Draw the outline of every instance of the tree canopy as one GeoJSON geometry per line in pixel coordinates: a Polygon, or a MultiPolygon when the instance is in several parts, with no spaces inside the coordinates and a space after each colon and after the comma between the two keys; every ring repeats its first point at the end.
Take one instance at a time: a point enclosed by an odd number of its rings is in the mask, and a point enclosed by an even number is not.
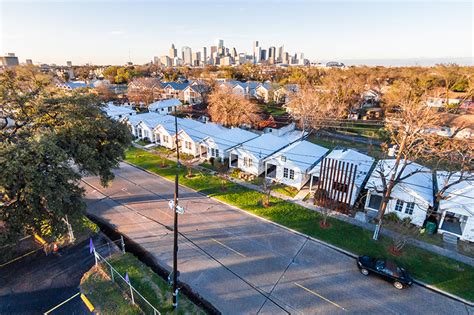
{"type": "Polygon", "coordinates": [[[111,169],[117,166],[130,142],[130,134],[125,125],[119,123],[105,116],[101,110],[99,99],[88,91],[77,91],[65,92],[55,87],[50,77],[40,73],[33,67],[18,67],[14,70],[7,70],[0,74],[0,115],[7,118],[0,121],[0,220],[4,223],[6,230],[2,237],[14,238],[24,234],[33,232],[40,233],[46,226],[53,235],[59,235],[66,229],[63,220],[66,215],[70,218],[82,215],[85,208],[83,200],[83,190],[80,186],[81,175],[85,173],[100,176],[102,184],[107,184],[114,176],[111,169]]]}

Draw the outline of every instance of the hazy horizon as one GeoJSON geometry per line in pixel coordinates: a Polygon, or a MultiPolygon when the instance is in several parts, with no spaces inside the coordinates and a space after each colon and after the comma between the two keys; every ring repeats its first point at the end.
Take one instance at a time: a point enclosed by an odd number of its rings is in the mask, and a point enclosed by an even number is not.
{"type": "Polygon", "coordinates": [[[130,60],[136,64],[143,64],[152,60],[154,56],[166,55],[172,43],[181,51],[181,47],[188,46],[195,50],[214,45],[217,39],[223,39],[226,47],[236,47],[239,52],[251,53],[253,40],[258,40],[263,48],[283,46],[290,53],[303,52],[306,58],[313,62],[340,61],[350,65],[383,65],[388,66],[433,65],[437,63],[456,63],[464,65],[473,65],[472,52],[472,2],[424,1],[371,2],[357,1],[346,1],[324,2],[320,1],[272,2],[258,0],[237,2],[191,1],[176,3],[163,2],[95,1],[82,2],[70,1],[54,2],[34,1],[0,2],[1,22],[1,54],[12,52],[18,56],[21,62],[31,58],[33,62],[64,64],[69,60],[78,65],[89,63],[101,65],[124,64],[130,60]]]}

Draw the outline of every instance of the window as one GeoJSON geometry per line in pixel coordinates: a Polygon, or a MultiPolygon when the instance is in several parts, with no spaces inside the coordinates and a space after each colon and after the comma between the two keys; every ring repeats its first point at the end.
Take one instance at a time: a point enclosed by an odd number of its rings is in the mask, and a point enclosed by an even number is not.
{"type": "Polygon", "coordinates": [[[185,145],[186,149],[191,150],[192,146],[191,142],[185,141],[185,145]]]}
{"type": "Polygon", "coordinates": [[[397,200],[395,207],[395,211],[402,212],[403,206],[404,206],[404,202],[400,200],[397,200]]]}
{"type": "Polygon", "coordinates": [[[163,135],[163,141],[164,143],[168,143],[168,136],[167,135],[163,135]]]}
{"type": "Polygon", "coordinates": [[[413,214],[413,212],[415,204],[414,202],[408,202],[405,209],[405,213],[411,215],[413,214]]]}
{"type": "Polygon", "coordinates": [[[252,167],[252,159],[245,157],[244,158],[244,166],[248,167],[252,167]]]}
{"type": "Polygon", "coordinates": [[[213,148],[211,148],[211,156],[215,156],[215,149],[213,148]]]}
{"type": "Polygon", "coordinates": [[[289,176],[288,172],[289,174],[289,172],[288,168],[284,168],[283,172],[283,176],[284,178],[288,178],[289,176]]]}
{"type": "Polygon", "coordinates": [[[294,170],[290,170],[289,177],[291,180],[294,180],[294,176],[295,174],[294,170]]]}
{"type": "Polygon", "coordinates": [[[281,156],[281,161],[286,162],[287,158],[286,160],[286,156],[281,156]]]}
{"type": "Polygon", "coordinates": [[[219,157],[219,151],[217,148],[215,151],[215,157],[219,157]]]}
{"type": "Polygon", "coordinates": [[[375,210],[379,210],[380,207],[382,202],[382,196],[377,195],[375,194],[371,194],[370,196],[368,208],[375,209],[375,210]]]}

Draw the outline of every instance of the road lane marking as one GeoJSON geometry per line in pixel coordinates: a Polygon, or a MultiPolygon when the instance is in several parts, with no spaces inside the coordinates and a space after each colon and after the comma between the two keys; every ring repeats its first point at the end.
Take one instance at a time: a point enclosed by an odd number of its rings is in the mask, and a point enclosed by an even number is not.
{"type": "Polygon", "coordinates": [[[295,285],[318,297],[341,309],[345,311],[347,311],[346,309],[334,302],[324,297],[310,289],[307,288],[295,282],[295,285]]]}
{"type": "Polygon", "coordinates": [[[43,248],[38,248],[36,249],[31,251],[21,256],[15,258],[7,262],[0,265],[0,268],[2,268],[8,265],[9,264],[14,262],[29,255],[34,253],[43,248]]]}
{"type": "Polygon", "coordinates": [[[79,291],[78,293],[77,293],[71,297],[57,305],[46,312],[43,314],[46,315],[50,313],[58,308],[71,300],[81,294],[79,291]]]}
{"type": "Polygon", "coordinates": [[[245,255],[235,250],[228,246],[213,238],[211,238],[212,240],[226,248],[237,254],[242,257],[246,257],[245,255]]]}

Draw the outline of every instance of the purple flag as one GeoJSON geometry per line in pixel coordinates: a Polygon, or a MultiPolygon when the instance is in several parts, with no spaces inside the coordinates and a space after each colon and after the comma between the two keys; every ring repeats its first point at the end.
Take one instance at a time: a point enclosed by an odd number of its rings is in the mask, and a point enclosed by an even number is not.
{"type": "Polygon", "coordinates": [[[126,272],[125,277],[125,281],[128,283],[130,283],[129,276],[128,277],[128,272],[126,272]]]}
{"type": "Polygon", "coordinates": [[[90,243],[89,244],[90,250],[90,254],[92,254],[94,250],[94,247],[93,242],[91,237],[90,239],[90,243]]]}

